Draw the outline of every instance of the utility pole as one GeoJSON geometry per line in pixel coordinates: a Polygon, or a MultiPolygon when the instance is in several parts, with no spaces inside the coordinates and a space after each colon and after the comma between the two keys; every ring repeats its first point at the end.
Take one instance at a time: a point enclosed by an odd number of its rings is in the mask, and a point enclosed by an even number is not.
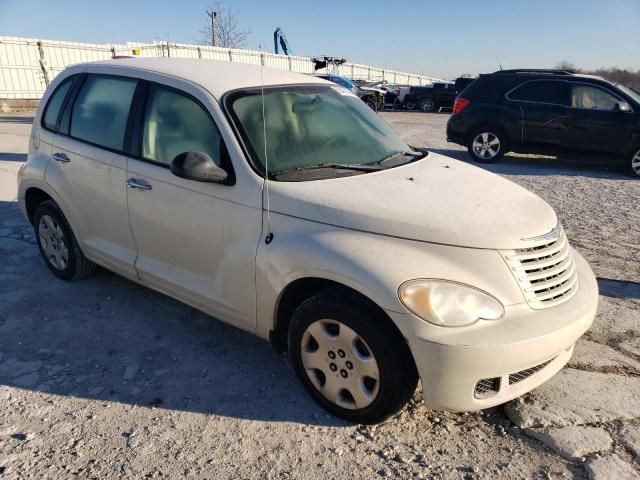
{"type": "Polygon", "coordinates": [[[213,11],[206,10],[207,15],[211,18],[211,45],[215,47],[216,46],[215,35],[215,23],[217,15],[217,12],[213,11]]]}

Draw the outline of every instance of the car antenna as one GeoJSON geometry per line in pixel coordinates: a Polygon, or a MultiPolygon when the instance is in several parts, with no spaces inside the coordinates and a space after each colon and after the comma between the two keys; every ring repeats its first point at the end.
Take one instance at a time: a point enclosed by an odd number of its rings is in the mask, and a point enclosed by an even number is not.
{"type": "Polygon", "coordinates": [[[499,67],[502,72],[503,68],[500,61],[498,57],[496,55],[496,59],[498,63],[499,67]]]}
{"type": "Polygon", "coordinates": [[[266,121],[265,112],[263,70],[264,58],[262,52],[262,48],[260,44],[259,48],[261,53],[260,68],[261,92],[262,113],[263,127],[264,157],[265,155],[265,178],[264,185],[266,200],[267,230],[267,234],[265,238],[265,244],[270,244],[273,239],[274,235],[271,230],[270,211],[269,184],[268,156],[267,149],[266,121]]]}

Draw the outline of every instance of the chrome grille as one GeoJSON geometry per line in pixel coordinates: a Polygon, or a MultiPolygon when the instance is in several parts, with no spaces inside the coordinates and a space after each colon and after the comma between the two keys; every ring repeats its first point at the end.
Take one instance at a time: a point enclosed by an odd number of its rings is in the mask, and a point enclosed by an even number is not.
{"type": "Polygon", "coordinates": [[[543,363],[530,368],[509,375],[509,384],[511,385],[517,383],[526,379],[541,370],[554,360],[554,358],[543,363]]]}
{"type": "Polygon", "coordinates": [[[547,308],[568,300],[577,291],[577,274],[571,248],[564,232],[561,228],[558,238],[551,240],[546,240],[536,246],[520,249],[500,252],[517,280],[528,304],[533,308],[547,308]]]}

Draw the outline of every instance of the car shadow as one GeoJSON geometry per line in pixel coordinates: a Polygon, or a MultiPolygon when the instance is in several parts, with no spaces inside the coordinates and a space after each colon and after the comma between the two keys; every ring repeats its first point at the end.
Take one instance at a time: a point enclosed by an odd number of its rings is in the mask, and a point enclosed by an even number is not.
{"type": "Polygon", "coordinates": [[[598,277],[597,279],[600,295],[616,298],[625,299],[631,299],[640,300],[640,282],[622,280],[618,280],[598,277]]]}
{"type": "Polygon", "coordinates": [[[0,161],[24,162],[28,161],[27,160],[27,154],[23,153],[12,153],[0,152],[0,161]]]}
{"type": "Polygon", "coordinates": [[[214,414],[229,417],[323,425],[346,426],[345,422],[327,414],[308,396],[285,358],[274,353],[268,342],[216,320],[171,298],[136,284],[103,269],[83,281],[66,282],[52,276],[40,257],[30,226],[22,217],[15,202],[0,202],[0,310],[0,384],[54,395],[120,402],[142,406],[214,414]]]}
{"type": "Polygon", "coordinates": [[[24,116],[18,115],[0,115],[0,123],[5,123],[32,124],[34,117],[28,115],[24,116]]]}
{"type": "Polygon", "coordinates": [[[573,160],[550,157],[515,154],[507,154],[495,163],[479,163],[472,160],[466,150],[457,150],[426,147],[428,150],[437,153],[459,160],[498,174],[515,175],[529,175],[538,176],[542,175],[571,176],[577,176],[597,178],[611,178],[634,181],[634,179],[624,174],[618,165],[604,165],[587,160],[573,160]]]}

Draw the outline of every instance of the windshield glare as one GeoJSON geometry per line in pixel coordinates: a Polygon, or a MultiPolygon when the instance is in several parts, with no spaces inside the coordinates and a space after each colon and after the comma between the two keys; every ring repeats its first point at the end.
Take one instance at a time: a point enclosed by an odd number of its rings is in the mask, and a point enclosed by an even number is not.
{"type": "MultiPolygon", "coordinates": [[[[264,103],[269,169],[269,174],[275,174],[282,171],[315,166],[329,163],[352,164],[372,164],[410,149],[391,128],[357,97],[340,86],[289,86],[264,89],[264,103]]],[[[265,159],[262,108],[260,89],[237,93],[231,104],[231,109],[245,140],[251,148],[255,163],[264,173],[265,159]]]]}
{"type": "Polygon", "coordinates": [[[625,93],[632,98],[637,102],[640,103],[640,94],[634,90],[624,85],[618,83],[616,86],[625,93]]]}

